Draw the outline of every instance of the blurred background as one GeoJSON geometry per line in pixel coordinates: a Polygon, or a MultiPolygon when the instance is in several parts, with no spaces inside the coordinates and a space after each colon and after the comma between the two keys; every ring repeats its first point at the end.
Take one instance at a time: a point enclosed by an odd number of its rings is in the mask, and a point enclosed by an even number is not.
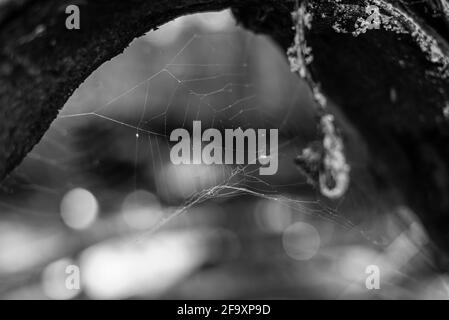
{"type": "Polygon", "coordinates": [[[0,299],[126,299],[141,298],[164,299],[399,299],[445,299],[449,297],[448,278],[435,271],[428,249],[428,239],[414,213],[404,207],[386,208],[379,197],[371,194],[363,159],[367,156],[354,134],[347,143],[352,179],[349,193],[338,201],[328,201],[319,195],[295,166],[294,159],[309,143],[317,139],[316,116],[310,92],[297,76],[291,73],[284,54],[265,37],[254,35],[238,27],[229,11],[181,17],[134,41],[127,50],[95,71],[71,97],[49,131],[24,161],[0,186],[0,299]],[[275,176],[259,176],[257,166],[172,165],[169,158],[171,130],[182,127],[190,130],[193,120],[201,120],[203,128],[275,128],[279,130],[279,170],[275,176]],[[380,270],[380,289],[369,290],[366,285],[367,269],[372,264],[380,270]]]}

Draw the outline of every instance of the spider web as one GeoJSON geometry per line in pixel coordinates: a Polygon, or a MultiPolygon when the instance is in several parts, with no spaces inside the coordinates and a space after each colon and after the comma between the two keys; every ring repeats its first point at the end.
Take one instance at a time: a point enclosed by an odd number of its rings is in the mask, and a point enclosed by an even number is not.
{"type": "MultiPolygon", "coordinates": [[[[184,112],[183,121],[179,128],[188,128],[187,117],[191,120],[199,120],[209,122],[208,126],[223,129],[228,127],[255,128],[252,124],[252,117],[260,118],[268,127],[273,116],[259,109],[257,103],[250,103],[257,98],[257,94],[249,92],[254,85],[250,83],[243,83],[239,78],[245,77],[248,62],[237,65],[218,63],[178,63],[179,58],[198,42],[206,40],[212,36],[226,40],[230,36],[222,33],[213,35],[193,34],[186,43],[162,69],[114,98],[99,108],[89,112],[61,115],[61,119],[92,116],[127,127],[135,131],[136,146],[135,150],[136,158],[139,153],[139,139],[147,140],[153,159],[154,170],[162,169],[164,161],[161,157],[157,157],[155,153],[160,153],[162,148],[170,148],[167,125],[174,97],[180,90],[187,101],[184,112]],[[132,94],[143,87],[146,92],[142,110],[137,125],[107,115],[108,108],[120,99],[132,94]],[[152,82],[164,76],[173,80],[176,84],[164,109],[153,115],[147,116],[151,112],[152,82]],[[235,97],[228,104],[221,106],[215,104],[212,97],[222,94],[231,94],[235,88],[244,88],[243,92],[235,97]],[[182,72],[178,75],[178,68],[194,69],[193,75],[198,70],[207,69],[204,75],[197,77],[183,77],[182,72]],[[222,79],[221,84],[206,92],[196,89],[207,87],[207,81],[222,79]],[[159,121],[163,123],[163,127],[158,131],[151,130],[153,121],[159,121]],[[239,72],[227,72],[226,69],[239,69],[239,72]],[[251,113],[249,117],[245,117],[246,113],[251,113]],[[202,117],[205,112],[206,116],[202,117]]],[[[223,165],[218,169],[222,171],[212,185],[186,196],[186,201],[167,217],[161,220],[150,232],[157,230],[173,218],[186,211],[192,206],[214,198],[231,198],[241,194],[245,194],[280,202],[300,212],[328,219],[347,227],[353,227],[352,223],[337,214],[335,210],[325,205],[319,200],[298,200],[293,197],[280,194],[279,189],[282,185],[273,184],[257,174],[259,167],[247,165],[237,165],[233,167],[223,165]]],[[[295,139],[287,139],[281,143],[279,150],[287,148],[293,143],[295,139]]],[[[281,119],[281,129],[289,123],[289,111],[281,119]]],[[[304,178],[299,177],[297,184],[304,185],[304,178]]],[[[270,150],[271,155],[276,150],[270,150]]]]}
{"type": "MultiPolygon", "coordinates": [[[[347,195],[341,200],[331,202],[320,195],[295,166],[294,159],[309,143],[317,138],[315,114],[312,97],[305,84],[295,75],[291,73],[284,57],[268,40],[228,25],[219,28],[195,16],[176,20],[156,31],[134,41],[124,54],[115,58],[94,72],[72,96],[41,141],[1,187],[0,208],[15,218],[31,217],[44,223],[59,221],[59,206],[62,196],[69,190],[80,186],[92,191],[99,201],[102,215],[117,212],[123,195],[140,190],[150,190],[164,204],[165,214],[142,234],[146,236],[156,232],[200,204],[207,202],[232,202],[242,198],[270,200],[286,207],[298,215],[321,219],[341,227],[345,230],[353,230],[372,245],[378,245],[377,235],[370,234],[358,223],[368,217],[372,219],[385,210],[375,196],[371,195],[363,180],[353,179],[365,170],[362,159],[350,156],[352,184],[347,195]],[[260,176],[258,165],[172,165],[169,158],[171,144],[169,137],[172,129],[185,128],[190,132],[194,120],[201,120],[202,128],[231,129],[279,129],[279,170],[275,176],[260,176]]],[[[359,156],[359,150],[352,151],[359,156]]]]}
{"type": "MultiPolygon", "coordinates": [[[[112,132],[112,137],[121,139],[125,136],[127,146],[116,152],[127,153],[125,161],[132,157],[132,173],[125,178],[132,180],[133,190],[155,188],[158,196],[175,206],[173,210],[159,221],[149,232],[154,232],[193,206],[209,200],[233,199],[239,196],[252,196],[279,202],[299,213],[332,221],[346,228],[353,228],[354,224],[339,211],[342,202],[330,203],[316,192],[294,166],[293,159],[307,143],[315,138],[314,116],[310,96],[304,84],[296,76],[289,74],[287,66],[281,55],[271,48],[268,56],[260,52],[267,51],[268,41],[234,27],[224,31],[212,32],[194,26],[182,34],[170,45],[155,46],[163,37],[173,33],[173,29],[158,34],[160,30],[135,41],[127,54],[118,57],[98,70],[74,93],[37,148],[36,147],[16,173],[15,187],[34,190],[58,197],[62,191],[80,184],[79,177],[68,176],[57,181],[54,187],[32,182],[35,175],[25,166],[30,162],[38,162],[49,170],[72,171],[74,165],[76,173],[101,170],[101,160],[95,159],[83,164],[81,169],[76,161],[91,143],[96,145],[95,152],[102,152],[98,145],[110,143],[110,138],[102,143],[101,138],[112,132]],[[257,165],[215,165],[211,166],[195,165],[172,167],[168,158],[170,147],[169,134],[174,128],[186,128],[189,132],[193,120],[201,120],[203,128],[234,129],[239,127],[243,129],[274,128],[279,130],[279,173],[272,177],[260,176],[257,165]],[[174,193],[168,170],[197,180],[197,185],[174,193]],[[264,79],[257,79],[257,69],[265,65],[264,59],[275,59],[263,74],[264,79]],[[152,181],[141,179],[140,167],[146,162],[152,181]],[[80,142],[70,136],[85,127],[89,131],[80,142]],[[281,86],[288,86],[290,96],[279,97],[281,86]],[[271,78],[270,69],[275,68],[278,75],[271,78]],[[75,152],[71,145],[81,143],[75,152]],[[271,92],[263,92],[271,87],[276,88],[271,92]]],[[[1,206],[24,211],[30,211],[2,201],[1,206]]],[[[176,183],[186,183],[184,179],[176,183]]]]}

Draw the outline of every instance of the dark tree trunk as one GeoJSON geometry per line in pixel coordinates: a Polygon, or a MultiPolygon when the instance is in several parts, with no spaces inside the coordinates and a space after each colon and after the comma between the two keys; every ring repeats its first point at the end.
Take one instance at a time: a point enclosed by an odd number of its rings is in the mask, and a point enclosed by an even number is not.
{"type": "Polygon", "coordinates": [[[248,29],[270,35],[285,51],[294,41],[295,33],[291,14],[299,5],[303,10],[302,36],[299,45],[299,55],[308,55],[306,65],[309,80],[339,106],[342,113],[360,133],[368,147],[371,156],[369,165],[377,193],[391,194],[391,205],[405,204],[416,212],[437,244],[449,253],[449,3],[445,0],[410,1],[382,0],[311,0],[307,1],[241,0],[159,0],[147,1],[91,0],[79,1],[81,12],[81,30],[71,32],[65,28],[65,7],[70,3],[54,0],[10,0],[0,8],[0,179],[5,177],[23,158],[40,139],[74,90],[101,64],[122,52],[133,39],[179,16],[196,12],[218,10],[231,7],[238,21],[248,29]],[[367,10],[371,4],[379,8],[378,27],[364,28],[358,18],[368,22],[373,11],[367,10]]]}

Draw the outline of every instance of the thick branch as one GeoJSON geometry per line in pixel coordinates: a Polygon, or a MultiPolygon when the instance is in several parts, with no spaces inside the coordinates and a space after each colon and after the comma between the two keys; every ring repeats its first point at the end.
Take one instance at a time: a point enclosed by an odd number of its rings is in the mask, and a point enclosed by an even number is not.
{"type": "MultiPolygon", "coordinates": [[[[179,16],[196,12],[217,10],[244,5],[262,6],[261,1],[217,0],[145,0],[123,1],[119,0],[105,1],[100,0],[80,1],[79,5],[81,12],[81,30],[72,31],[65,28],[65,9],[68,4],[57,0],[33,1],[7,1],[7,8],[0,8],[0,86],[0,180],[13,169],[40,139],[56,116],[59,110],[77,87],[96,69],[103,63],[121,53],[133,39],[179,16]]],[[[262,3],[273,5],[273,1],[266,0],[262,3]]]]}

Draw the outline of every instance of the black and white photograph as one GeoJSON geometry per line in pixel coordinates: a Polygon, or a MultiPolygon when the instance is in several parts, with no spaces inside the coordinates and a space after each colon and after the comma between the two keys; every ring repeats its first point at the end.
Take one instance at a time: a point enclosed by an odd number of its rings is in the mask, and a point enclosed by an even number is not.
{"type": "Polygon", "coordinates": [[[276,300],[449,300],[449,0],[0,0],[0,300],[141,300],[173,301],[162,313],[176,319],[239,318],[271,319],[281,311],[276,300]]]}

